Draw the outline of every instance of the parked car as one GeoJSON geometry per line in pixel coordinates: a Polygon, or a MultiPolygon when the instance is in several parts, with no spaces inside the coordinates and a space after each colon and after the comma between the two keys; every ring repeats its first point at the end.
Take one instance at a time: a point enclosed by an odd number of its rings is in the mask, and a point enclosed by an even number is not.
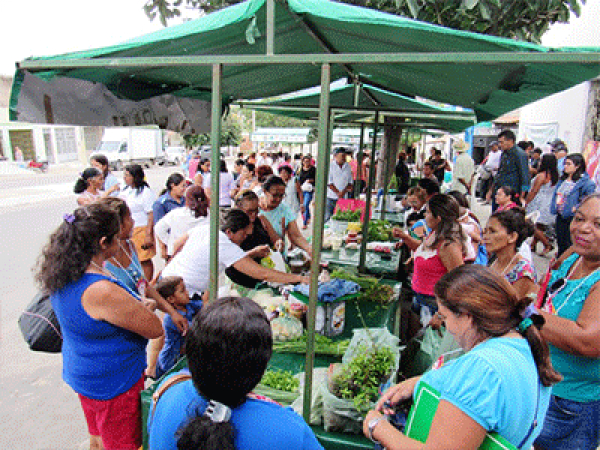
{"type": "Polygon", "coordinates": [[[170,146],[165,149],[167,164],[179,166],[185,161],[186,155],[186,151],[184,147],[180,146],[170,146]]]}

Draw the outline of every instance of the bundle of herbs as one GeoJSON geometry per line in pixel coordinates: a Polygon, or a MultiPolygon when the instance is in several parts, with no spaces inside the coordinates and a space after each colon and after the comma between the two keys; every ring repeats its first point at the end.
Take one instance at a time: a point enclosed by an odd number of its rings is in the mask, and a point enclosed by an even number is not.
{"type": "MultiPolygon", "coordinates": [[[[350,341],[349,339],[335,341],[325,336],[319,334],[315,334],[315,340],[314,353],[319,355],[342,356],[348,348],[350,341]]],[[[276,341],[273,342],[273,351],[281,353],[296,353],[305,354],[306,352],[307,333],[305,331],[302,336],[296,339],[290,340],[284,342],[276,341]]]]}
{"type": "Polygon", "coordinates": [[[389,347],[361,346],[357,355],[349,362],[343,365],[338,374],[334,376],[331,393],[337,397],[352,401],[357,411],[363,414],[369,411],[372,405],[379,397],[379,387],[391,377],[395,362],[393,352],[389,347]]]}
{"type": "Polygon", "coordinates": [[[388,285],[382,284],[377,278],[365,275],[361,275],[340,269],[336,269],[331,272],[330,277],[342,279],[355,282],[360,285],[360,294],[356,299],[360,301],[366,301],[373,302],[385,305],[391,303],[393,300],[393,288],[388,285]]]}

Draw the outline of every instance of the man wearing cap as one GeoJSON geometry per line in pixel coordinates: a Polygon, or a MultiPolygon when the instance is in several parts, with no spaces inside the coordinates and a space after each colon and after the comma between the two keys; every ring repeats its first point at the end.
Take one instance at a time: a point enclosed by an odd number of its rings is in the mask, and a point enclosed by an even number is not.
{"type": "Polygon", "coordinates": [[[568,154],[568,150],[564,142],[558,138],[548,143],[551,147],[553,152],[557,159],[557,168],[560,176],[564,175],[563,174],[565,158],[568,154]]]}
{"type": "Polygon", "coordinates": [[[495,201],[495,194],[498,189],[503,186],[508,186],[514,189],[523,199],[523,195],[529,188],[529,174],[527,157],[523,150],[515,145],[516,137],[514,133],[510,130],[503,130],[498,136],[499,145],[502,152],[498,173],[493,185],[492,206],[492,213],[498,206],[495,201]]]}
{"type": "Polygon", "coordinates": [[[474,161],[468,153],[468,145],[463,139],[459,139],[453,143],[453,148],[457,153],[457,155],[453,170],[453,174],[451,186],[451,190],[455,190],[470,196],[472,180],[475,172],[474,161]]]}
{"type": "Polygon", "coordinates": [[[352,172],[350,166],[346,161],[347,150],[343,147],[336,147],[334,150],[334,159],[330,165],[328,180],[328,185],[325,212],[325,223],[329,220],[333,214],[338,199],[342,198],[353,189],[353,183],[352,172]]]}

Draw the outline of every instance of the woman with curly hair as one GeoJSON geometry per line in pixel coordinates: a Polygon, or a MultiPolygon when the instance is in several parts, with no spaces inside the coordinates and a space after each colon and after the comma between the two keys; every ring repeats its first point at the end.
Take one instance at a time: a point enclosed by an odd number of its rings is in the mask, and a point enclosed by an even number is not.
{"type": "Polygon", "coordinates": [[[163,335],[161,321],[136,298],[126,286],[114,278],[102,265],[117,253],[119,242],[120,220],[118,214],[106,205],[93,203],[64,216],[63,222],[51,236],[38,261],[36,279],[42,289],[51,295],[51,301],[62,330],[63,379],[79,396],[91,437],[90,449],[137,450],[141,444],[141,408],[139,396],[144,384],[144,370],[146,366],[146,347],[148,340],[163,335]]]}

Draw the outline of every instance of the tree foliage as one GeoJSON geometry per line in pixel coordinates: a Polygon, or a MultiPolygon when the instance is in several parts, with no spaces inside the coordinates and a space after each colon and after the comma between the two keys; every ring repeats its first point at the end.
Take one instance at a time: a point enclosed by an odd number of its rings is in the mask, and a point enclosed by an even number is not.
{"type": "MultiPolygon", "coordinates": [[[[541,37],[551,24],[558,22],[564,23],[569,21],[571,12],[579,17],[581,6],[586,0],[342,0],[346,3],[370,8],[452,28],[533,42],[540,42],[541,37]]],[[[196,9],[206,13],[240,2],[242,0],[148,0],[144,7],[145,12],[152,21],[157,16],[165,27],[168,20],[180,17],[182,7],[196,9]]]]}

